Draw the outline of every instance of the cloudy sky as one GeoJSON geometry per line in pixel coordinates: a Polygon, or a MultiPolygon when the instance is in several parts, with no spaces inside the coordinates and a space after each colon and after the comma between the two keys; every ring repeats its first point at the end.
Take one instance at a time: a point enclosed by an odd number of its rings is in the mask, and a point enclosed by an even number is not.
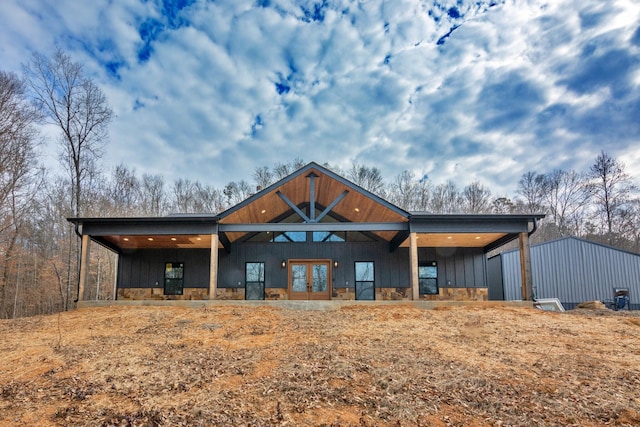
{"type": "Polygon", "coordinates": [[[111,126],[107,167],[123,163],[141,173],[162,173],[169,182],[178,177],[194,179],[220,187],[232,180],[251,179],[254,168],[299,159],[349,168],[353,161],[380,168],[388,181],[407,168],[437,184],[451,178],[462,186],[477,179],[497,192],[513,194],[519,177],[526,171],[549,172],[555,168],[586,171],[602,148],[626,164],[627,171],[640,179],[640,3],[636,0],[219,0],[1,0],[0,5],[0,70],[18,72],[34,50],[49,55],[58,45],[80,63],[105,92],[117,116],[111,126]]]}

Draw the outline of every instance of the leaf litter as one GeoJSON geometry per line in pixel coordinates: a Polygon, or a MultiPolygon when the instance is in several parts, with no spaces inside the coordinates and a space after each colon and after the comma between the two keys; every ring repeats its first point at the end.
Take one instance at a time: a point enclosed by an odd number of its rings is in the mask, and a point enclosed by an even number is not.
{"type": "Polygon", "coordinates": [[[182,425],[313,426],[597,426],[604,425],[627,426],[640,425],[640,313],[603,310],[576,310],[560,313],[493,305],[424,310],[408,305],[371,305],[347,306],[331,311],[296,310],[264,306],[208,306],[197,308],[147,306],[82,309],[57,315],[0,321],[0,426],[29,425],[155,426],[182,425]]]}

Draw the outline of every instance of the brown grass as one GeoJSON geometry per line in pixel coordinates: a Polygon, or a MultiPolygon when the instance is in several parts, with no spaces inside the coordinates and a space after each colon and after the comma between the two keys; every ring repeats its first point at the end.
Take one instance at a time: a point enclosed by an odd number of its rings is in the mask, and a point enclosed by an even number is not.
{"type": "Polygon", "coordinates": [[[303,311],[261,307],[214,307],[194,309],[171,307],[116,307],[84,309],[52,316],[0,321],[0,426],[29,425],[78,425],[115,426],[193,425],[457,426],[534,425],[640,425],[640,320],[636,313],[582,310],[564,314],[495,306],[458,308],[429,311],[407,306],[348,306],[337,311],[303,311]]]}

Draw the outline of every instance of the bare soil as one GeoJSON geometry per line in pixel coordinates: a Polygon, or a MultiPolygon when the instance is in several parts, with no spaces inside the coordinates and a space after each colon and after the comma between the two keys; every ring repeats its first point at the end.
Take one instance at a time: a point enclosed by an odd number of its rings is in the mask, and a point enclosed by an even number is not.
{"type": "Polygon", "coordinates": [[[240,306],[193,308],[165,307],[109,307],[78,310],[57,315],[0,321],[0,426],[43,425],[141,426],[194,425],[455,426],[558,425],[567,426],[640,425],[640,319],[637,312],[614,312],[607,310],[578,310],[556,314],[533,309],[490,306],[424,310],[409,306],[350,306],[332,311],[312,311],[240,306]]]}

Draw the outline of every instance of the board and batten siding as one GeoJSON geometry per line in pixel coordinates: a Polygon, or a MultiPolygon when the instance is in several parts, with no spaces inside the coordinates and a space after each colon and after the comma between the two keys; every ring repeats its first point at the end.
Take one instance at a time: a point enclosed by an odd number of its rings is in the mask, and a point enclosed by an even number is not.
{"type": "MultiPolygon", "coordinates": [[[[281,268],[281,262],[296,259],[330,259],[339,263],[338,268],[332,268],[332,288],[353,288],[355,278],[354,263],[360,261],[373,261],[375,266],[375,287],[393,287],[410,288],[409,271],[409,248],[400,248],[391,253],[387,242],[324,242],[268,243],[247,242],[234,245],[230,253],[220,249],[218,271],[218,288],[241,288],[245,286],[245,262],[265,262],[265,288],[288,288],[288,268],[281,268]]],[[[118,288],[163,287],[165,262],[185,262],[184,287],[209,288],[210,251],[206,249],[146,249],[121,253],[118,281],[118,288]]],[[[418,248],[419,262],[436,261],[438,266],[438,286],[442,288],[477,288],[486,287],[486,260],[481,248],[418,248]]]]}
{"type": "Polygon", "coordinates": [[[143,250],[125,251],[119,255],[118,288],[164,288],[165,262],[184,262],[184,288],[209,288],[209,280],[210,250],[206,249],[145,249],[143,250]]]}
{"type": "MultiPolygon", "coordinates": [[[[574,308],[579,302],[598,300],[611,300],[614,296],[614,288],[629,288],[632,306],[637,305],[637,300],[640,295],[640,255],[631,253],[596,243],[570,237],[531,246],[531,261],[534,298],[558,298],[566,308],[574,308]]],[[[502,276],[505,300],[517,300],[521,298],[519,250],[503,252],[500,256],[502,263],[502,276]]]]}

